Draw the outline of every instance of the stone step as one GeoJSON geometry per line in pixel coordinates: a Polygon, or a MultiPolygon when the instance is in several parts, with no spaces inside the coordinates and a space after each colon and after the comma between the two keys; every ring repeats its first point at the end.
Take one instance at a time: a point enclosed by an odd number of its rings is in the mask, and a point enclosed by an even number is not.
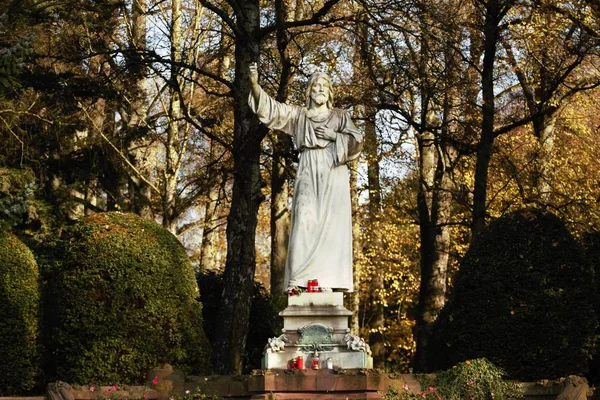
{"type": "Polygon", "coordinates": [[[288,306],[343,306],[343,292],[318,292],[314,293],[304,292],[299,295],[289,296],[288,299],[288,306]]]}

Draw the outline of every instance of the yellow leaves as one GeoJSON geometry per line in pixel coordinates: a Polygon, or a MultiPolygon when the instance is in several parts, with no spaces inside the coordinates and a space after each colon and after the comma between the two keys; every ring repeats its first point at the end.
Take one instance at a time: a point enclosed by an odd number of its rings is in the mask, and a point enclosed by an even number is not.
{"type": "MultiPolygon", "coordinates": [[[[551,192],[547,200],[567,223],[574,234],[578,235],[592,227],[600,227],[600,211],[595,203],[600,196],[600,161],[597,156],[600,152],[600,143],[597,138],[597,128],[600,124],[600,116],[599,109],[595,101],[600,93],[596,91],[577,95],[561,108],[554,131],[553,146],[549,148],[547,163],[545,167],[545,180],[551,192]]],[[[531,201],[538,195],[535,185],[536,173],[542,165],[539,156],[545,148],[539,144],[530,126],[498,138],[490,169],[488,186],[489,200],[489,216],[496,217],[513,210],[532,205],[531,201]]]]}

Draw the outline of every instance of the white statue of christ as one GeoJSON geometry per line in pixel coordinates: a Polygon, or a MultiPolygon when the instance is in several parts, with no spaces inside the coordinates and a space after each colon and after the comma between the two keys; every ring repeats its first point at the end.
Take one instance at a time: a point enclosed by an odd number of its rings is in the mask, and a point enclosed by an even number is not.
{"type": "Polygon", "coordinates": [[[306,92],[306,105],[302,107],[277,102],[264,92],[258,83],[258,72],[256,64],[250,66],[251,91],[249,101],[250,108],[268,128],[290,134],[300,153],[293,194],[291,226],[285,272],[285,282],[286,292],[298,287],[306,287],[309,280],[317,279],[321,287],[341,291],[353,291],[352,256],[352,232],[349,172],[346,163],[358,157],[362,149],[363,137],[345,111],[333,107],[333,90],[330,77],[324,73],[317,72],[311,76],[306,92]]]}

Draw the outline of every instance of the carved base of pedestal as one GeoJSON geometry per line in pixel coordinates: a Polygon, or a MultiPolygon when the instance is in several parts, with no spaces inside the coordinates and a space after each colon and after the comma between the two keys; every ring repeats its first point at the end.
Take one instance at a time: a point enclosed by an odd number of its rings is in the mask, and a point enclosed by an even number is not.
{"type": "MultiPolygon", "coordinates": [[[[351,351],[338,351],[328,351],[319,352],[320,359],[319,362],[319,369],[327,370],[327,358],[332,358],[333,366],[345,369],[373,369],[373,358],[362,351],[355,352],[351,351]]],[[[302,352],[301,350],[289,349],[290,351],[275,353],[268,353],[264,354],[262,364],[262,369],[283,369],[287,368],[289,360],[300,356],[304,357],[305,369],[312,369],[312,361],[314,353],[302,352]]]]}
{"type": "Polygon", "coordinates": [[[321,370],[292,371],[272,370],[260,375],[252,375],[248,382],[250,392],[255,392],[251,399],[265,399],[269,398],[286,400],[299,399],[381,399],[381,393],[390,385],[383,375],[376,373],[369,373],[365,370],[347,370],[343,371],[321,370]]]}
{"type": "Polygon", "coordinates": [[[288,298],[288,307],[280,313],[284,320],[284,326],[281,336],[269,340],[263,357],[262,364],[262,369],[288,369],[290,360],[302,356],[305,368],[312,368],[315,352],[319,353],[319,369],[327,369],[327,359],[330,358],[335,367],[345,369],[371,369],[373,363],[369,347],[362,339],[349,335],[348,318],[353,314],[343,306],[343,293],[337,292],[325,293],[303,293],[298,296],[292,296],[288,298]]]}
{"type": "Polygon", "coordinates": [[[273,393],[257,395],[251,397],[252,400],[328,400],[381,400],[382,398],[381,394],[376,392],[344,392],[322,393],[307,393],[299,392],[295,393],[273,393]]]}

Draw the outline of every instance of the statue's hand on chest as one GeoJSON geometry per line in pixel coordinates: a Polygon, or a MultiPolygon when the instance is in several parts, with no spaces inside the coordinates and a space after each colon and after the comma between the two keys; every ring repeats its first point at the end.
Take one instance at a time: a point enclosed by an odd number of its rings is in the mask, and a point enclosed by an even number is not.
{"type": "Polygon", "coordinates": [[[331,128],[324,124],[323,125],[317,126],[314,130],[316,137],[319,139],[331,141],[335,141],[336,139],[337,133],[331,128]]]}

